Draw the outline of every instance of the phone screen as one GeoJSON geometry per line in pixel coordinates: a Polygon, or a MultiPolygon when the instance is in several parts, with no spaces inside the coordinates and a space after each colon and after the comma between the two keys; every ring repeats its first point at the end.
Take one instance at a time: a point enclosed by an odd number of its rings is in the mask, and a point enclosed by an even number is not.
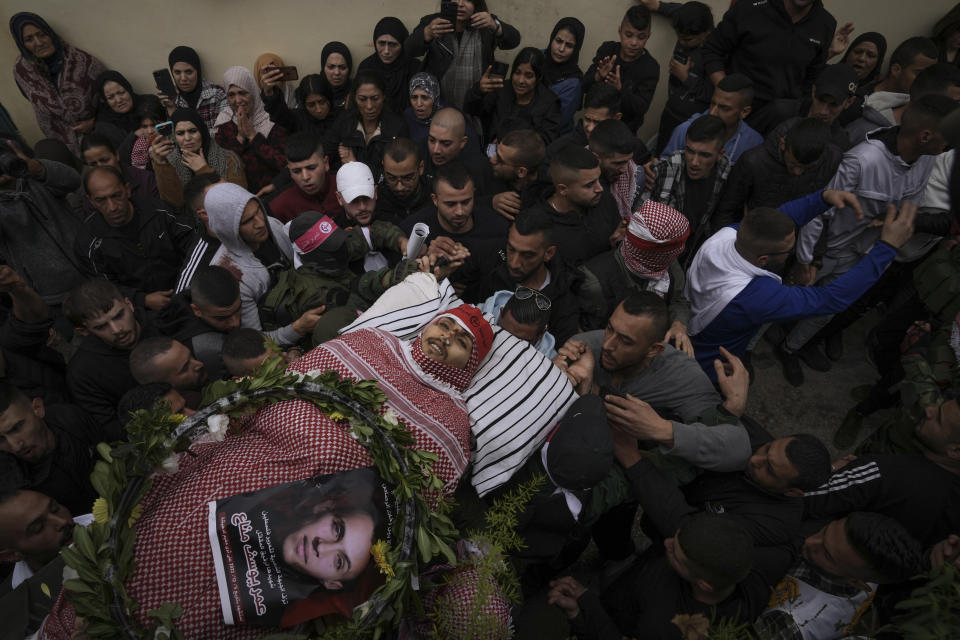
{"type": "Polygon", "coordinates": [[[497,76],[502,78],[506,77],[508,70],[508,65],[503,62],[495,61],[492,66],[491,72],[491,76],[497,76]]]}
{"type": "Polygon", "coordinates": [[[168,69],[153,70],[153,76],[158,90],[172,99],[176,97],[177,93],[176,89],[169,71],[168,69]]]}
{"type": "Polygon", "coordinates": [[[457,18],[458,4],[455,2],[442,1],[441,4],[441,17],[455,24],[457,18]]]}

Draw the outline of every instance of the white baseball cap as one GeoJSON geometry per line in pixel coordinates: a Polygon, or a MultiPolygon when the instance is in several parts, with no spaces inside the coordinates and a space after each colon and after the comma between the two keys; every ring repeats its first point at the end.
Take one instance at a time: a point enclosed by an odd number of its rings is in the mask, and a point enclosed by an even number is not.
{"type": "Polygon", "coordinates": [[[336,177],[337,189],[344,200],[349,203],[361,196],[375,198],[375,182],[370,168],[362,162],[350,162],[343,165],[337,172],[336,177]]]}

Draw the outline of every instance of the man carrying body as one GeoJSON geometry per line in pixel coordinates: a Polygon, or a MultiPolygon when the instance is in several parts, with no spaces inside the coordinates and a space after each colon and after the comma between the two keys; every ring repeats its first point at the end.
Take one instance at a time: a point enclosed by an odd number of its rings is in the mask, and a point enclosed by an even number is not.
{"type": "Polygon", "coordinates": [[[130,354],[130,367],[132,375],[140,385],[155,383],[166,383],[184,396],[190,408],[195,409],[199,407],[201,402],[200,391],[209,378],[202,362],[194,357],[189,348],[182,343],[169,337],[160,336],[140,341],[130,354]]]}
{"type": "Polygon", "coordinates": [[[210,223],[204,205],[204,200],[207,192],[212,186],[221,182],[221,178],[215,173],[205,173],[197,174],[184,186],[184,207],[188,215],[192,213],[195,218],[196,242],[186,250],[186,256],[174,293],[179,294],[190,287],[195,272],[209,264],[220,247],[220,242],[213,234],[210,228],[210,223]]]}
{"type": "Polygon", "coordinates": [[[479,242],[490,240],[501,243],[507,235],[509,225],[505,219],[477,202],[473,178],[467,168],[458,161],[440,166],[433,180],[432,204],[404,220],[400,227],[409,237],[415,224],[421,221],[429,226],[431,232],[426,239],[430,243],[437,237],[444,236],[464,245],[472,252],[479,242]]]}
{"type": "Polygon", "coordinates": [[[637,163],[633,160],[638,140],[624,123],[618,119],[608,119],[596,125],[590,137],[589,150],[597,156],[600,163],[601,173],[601,182],[615,200],[622,220],[629,219],[636,189],[636,180],[644,177],[642,171],[638,174],[637,163]]]}
{"type": "Polygon", "coordinates": [[[352,249],[348,258],[354,271],[359,274],[379,270],[389,266],[396,266],[406,252],[407,236],[396,224],[374,219],[377,200],[377,190],[372,173],[366,164],[359,162],[352,162],[341,166],[336,178],[337,190],[337,197],[343,208],[347,224],[358,229],[366,244],[366,252],[362,253],[356,246],[352,249]]]}

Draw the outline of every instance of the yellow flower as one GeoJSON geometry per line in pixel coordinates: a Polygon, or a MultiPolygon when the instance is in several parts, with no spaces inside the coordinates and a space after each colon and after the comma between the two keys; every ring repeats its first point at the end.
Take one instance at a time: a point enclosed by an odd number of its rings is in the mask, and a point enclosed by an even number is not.
{"type": "Polygon", "coordinates": [[[332,411],[327,414],[329,418],[334,421],[340,421],[345,419],[346,417],[344,414],[338,411],[332,411]]]}
{"type": "Polygon", "coordinates": [[[388,581],[396,576],[393,569],[390,565],[386,557],[387,543],[383,540],[378,540],[375,544],[371,546],[371,553],[380,572],[382,574],[386,576],[388,581]]]}
{"type": "Polygon", "coordinates": [[[706,640],[709,636],[710,621],[701,613],[691,615],[685,614],[677,614],[670,621],[679,628],[684,640],[706,640]]]}
{"type": "Polygon", "coordinates": [[[138,503],[132,509],[129,517],[127,522],[129,527],[133,527],[135,521],[141,516],[142,512],[142,505],[138,503]]]}
{"type": "Polygon", "coordinates": [[[94,518],[94,521],[100,524],[106,524],[108,521],[110,516],[107,501],[102,497],[98,497],[94,502],[92,508],[92,514],[94,518]]]}
{"type": "Polygon", "coordinates": [[[173,423],[178,425],[186,419],[186,414],[177,413],[175,414],[171,414],[168,416],[168,420],[173,423]]]}

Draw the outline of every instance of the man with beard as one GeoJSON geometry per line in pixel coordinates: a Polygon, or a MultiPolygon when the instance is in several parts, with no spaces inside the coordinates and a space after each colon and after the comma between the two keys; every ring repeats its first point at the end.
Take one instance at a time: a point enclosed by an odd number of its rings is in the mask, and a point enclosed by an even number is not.
{"type": "Polygon", "coordinates": [[[891,204],[884,221],[880,241],[849,271],[824,287],[810,288],[790,287],[782,283],[781,275],[796,243],[796,229],[833,207],[848,207],[862,215],[859,202],[852,193],[834,190],[824,190],[785,204],[778,209],[762,207],[750,211],[739,225],[732,225],[720,230],[705,242],[694,258],[688,273],[685,295],[691,303],[692,313],[688,329],[701,367],[714,380],[716,374],[713,364],[722,346],[739,357],[743,355],[749,342],[764,323],[793,320],[846,309],[874,284],[896,255],[898,249],[912,236],[916,205],[906,202],[899,211],[891,204]]]}
{"type": "Polygon", "coordinates": [[[386,145],[382,160],[384,169],[383,180],[383,187],[378,190],[374,214],[376,219],[398,224],[404,219],[427,205],[430,199],[431,188],[429,182],[424,176],[424,167],[423,154],[417,143],[408,138],[397,138],[386,145]]]}

